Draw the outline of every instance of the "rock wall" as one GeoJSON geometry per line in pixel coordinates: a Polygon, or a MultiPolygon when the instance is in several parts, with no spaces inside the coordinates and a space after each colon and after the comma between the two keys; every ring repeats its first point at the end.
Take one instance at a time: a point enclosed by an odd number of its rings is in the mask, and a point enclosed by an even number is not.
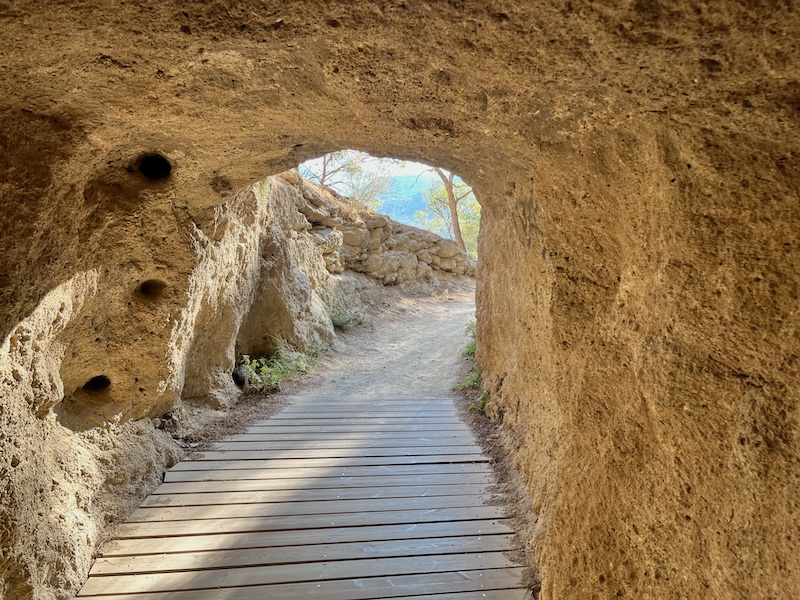
{"type": "Polygon", "coordinates": [[[639,598],[791,598],[798,591],[797,536],[798,515],[797,378],[796,295],[793,228],[799,214],[787,205],[781,149],[753,161],[755,143],[742,144],[740,138],[675,126],[672,131],[640,124],[607,136],[585,136],[572,162],[578,175],[563,172],[564,155],[554,151],[538,157],[539,174],[552,185],[522,188],[539,202],[534,216],[539,230],[526,236],[493,210],[483,216],[483,250],[492,245],[479,273],[479,361],[484,367],[484,381],[492,392],[489,413],[504,424],[517,464],[531,485],[539,520],[537,537],[544,598],[634,597],[639,598]],[[534,273],[524,277],[501,270],[505,255],[517,256],[534,273]],[[736,203],[758,179],[758,206],[736,203]],[[556,565],[568,565],[568,576],[553,575],[556,565]],[[524,339],[538,351],[505,342],[524,339]],[[599,221],[616,223],[614,229],[597,229],[599,221]]]}
{"type": "MultiPolygon", "coordinates": [[[[162,428],[165,414],[189,432],[193,425],[184,408],[220,410],[231,406],[242,395],[230,376],[239,355],[270,353],[284,342],[299,349],[332,342],[337,319],[356,321],[367,311],[365,303],[385,281],[400,282],[410,290],[425,290],[458,276],[430,266],[421,280],[412,279],[407,271],[391,271],[395,262],[382,258],[386,245],[405,244],[412,238],[426,238],[425,255],[450,247],[439,238],[396,223],[389,227],[387,218],[367,210],[359,211],[343,199],[300,179],[296,171],[272,177],[238,193],[184,226],[185,253],[161,253],[154,269],[140,269],[128,263],[81,272],[49,293],[30,316],[16,326],[0,348],[1,452],[7,466],[2,469],[0,590],[5,598],[69,597],[87,574],[93,549],[108,525],[123,516],[160,482],[161,470],[177,461],[183,452],[162,428]],[[350,269],[351,261],[340,257],[333,266],[326,261],[340,246],[322,242],[328,239],[343,240],[338,226],[370,233],[365,221],[385,224],[383,243],[359,252],[358,273],[350,269]],[[310,193],[335,216],[344,209],[350,217],[329,217],[328,225],[308,221],[310,193]],[[175,263],[193,265],[182,274],[175,263]],[[375,266],[372,271],[362,266],[361,260],[375,266]]],[[[460,254],[454,258],[474,272],[473,260],[460,254]]],[[[135,265],[144,257],[128,257],[135,265]]]]}
{"type": "MultiPolygon", "coordinates": [[[[480,362],[493,393],[489,411],[504,423],[510,449],[530,485],[541,520],[536,538],[543,598],[800,598],[798,438],[798,255],[800,17],[792,2],[655,0],[360,2],[185,2],[65,3],[13,0],[0,5],[0,198],[0,338],[18,366],[7,369],[0,412],[3,548],[37,539],[6,508],[35,506],[49,484],[30,475],[58,458],[56,435],[83,441],[98,416],[124,430],[178,389],[174,361],[202,356],[203,343],[178,330],[214,316],[183,312],[196,260],[197,227],[212,241],[216,216],[229,193],[325,152],[346,147],[442,165],[466,178],[484,205],[478,285],[480,362]],[[60,394],[53,370],[63,352],[65,394],[84,393],[85,400],[47,408],[60,394]],[[84,410],[100,395],[111,399],[114,411],[84,410]],[[9,488],[24,480],[30,491],[7,502],[9,488]],[[51,400],[32,401],[31,385],[51,400]],[[146,361],[117,360],[125,351],[146,361]],[[80,320],[67,317],[80,305],[80,320]]],[[[23,549],[4,555],[3,578],[20,598],[29,586],[85,567],[22,564],[23,549]]],[[[245,284],[230,296],[200,279],[190,285],[230,305],[220,331],[234,330],[236,294],[249,298],[245,284]]],[[[313,234],[327,251],[338,244],[338,233],[313,234]]],[[[62,547],[58,527],[35,547],[62,547]]],[[[298,273],[277,271],[299,286],[298,273]]],[[[330,255],[325,269],[342,266],[330,255]]]]}

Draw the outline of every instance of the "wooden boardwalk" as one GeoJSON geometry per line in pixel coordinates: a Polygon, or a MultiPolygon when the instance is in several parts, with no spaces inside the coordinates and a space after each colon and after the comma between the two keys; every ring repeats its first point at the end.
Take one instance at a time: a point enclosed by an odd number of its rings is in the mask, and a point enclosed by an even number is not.
{"type": "Polygon", "coordinates": [[[522,568],[509,560],[505,553],[517,546],[500,508],[488,505],[492,468],[448,399],[357,400],[299,398],[284,411],[181,462],[166,473],[164,483],[116,530],[116,537],[105,545],[78,597],[108,600],[178,600],[347,599],[412,598],[416,600],[524,599],[526,590],[520,586],[522,568]]]}

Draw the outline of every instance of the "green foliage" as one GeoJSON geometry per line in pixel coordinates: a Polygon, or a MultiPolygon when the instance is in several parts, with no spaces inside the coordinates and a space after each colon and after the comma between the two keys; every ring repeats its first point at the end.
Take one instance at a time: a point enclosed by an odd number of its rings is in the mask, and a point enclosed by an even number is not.
{"type": "Polygon", "coordinates": [[[480,389],[482,382],[482,371],[479,365],[474,365],[472,369],[469,371],[467,380],[455,386],[455,390],[476,389],[480,389]]]}
{"type": "MultiPolygon", "coordinates": [[[[414,225],[448,238],[453,239],[454,235],[447,194],[444,184],[440,179],[432,179],[429,185],[423,192],[427,206],[427,211],[417,211],[412,220],[414,225]]],[[[462,236],[468,253],[474,257],[477,257],[477,240],[479,228],[481,207],[470,187],[457,177],[454,181],[454,190],[456,198],[460,198],[457,209],[462,236]]]]}
{"type": "Polygon", "coordinates": [[[470,336],[471,340],[465,349],[462,353],[462,356],[474,360],[477,348],[476,325],[476,320],[470,320],[466,326],[466,333],[470,336]]]}
{"type": "Polygon", "coordinates": [[[258,393],[279,391],[284,380],[289,381],[296,380],[309,372],[318,362],[325,348],[320,345],[311,345],[306,353],[294,352],[279,348],[271,357],[260,357],[252,358],[248,355],[242,355],[241,364],[243,376],[245,380],[245,392],[250,393],[258,393]]]}
{"type": "Polygon", "coordinates": [[[470,403],[468,409],[480,412],[485,412],[486,404],[491,393],[487,390],[484,390],[478,398],[477,402],[470,403]]]}
{"type": "MultiPolygon", "coordinates": [[[[471,340],[461,355],[474,362],[471,369],[468,373],[467,380],[457,385],[454,390],[479,390],[482,386],[482,372],[481,367],[474,363],[477,346],[477,324],[475,320],[470,320],[466,325],[465,329],[467,334],[471,340]]],[[[490,393],[488,390],[483,390],[478,397],[477,401],[470,403],[469,409],[484,412],[490,393]]]]}
{"type": "Polygon", "coordinates": [[[471,195],[460,202],[458,209],[459,216],[462,235],[467,251],[470,255],[476,258],[478,253],[478,237],[480,222],[481,207],[474,195],[471,195]]]}
{"type": "Polygon", "coordinates": [[[350,329],[363,323],[364,319],[364,315],[347,309],[346,307],[340,306],[331,306],[330,315],[331,322],[334,327],[343,331],[347,331],[350,329]]]}

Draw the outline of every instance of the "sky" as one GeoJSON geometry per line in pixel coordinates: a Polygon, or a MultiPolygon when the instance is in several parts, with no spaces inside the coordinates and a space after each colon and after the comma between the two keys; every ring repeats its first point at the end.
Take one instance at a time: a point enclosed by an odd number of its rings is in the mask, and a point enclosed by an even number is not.
{"type": "MultiPolygon", "coordinates": [[[[375,167],[375,171],[388,172],[391,176],[396,177],[408,175],[412,175],[416,176],[430,170],[430,166],[420,163],[409,161],[387,161],[382,168],[378,167],[376,159],[375,167]]],[[[309,168],[311,171],[316,172],[321,160],[321,158],[305,161],[302,166],[309,168]]],[[[369,162],[364,168],[369,169],[369,162]]]]}

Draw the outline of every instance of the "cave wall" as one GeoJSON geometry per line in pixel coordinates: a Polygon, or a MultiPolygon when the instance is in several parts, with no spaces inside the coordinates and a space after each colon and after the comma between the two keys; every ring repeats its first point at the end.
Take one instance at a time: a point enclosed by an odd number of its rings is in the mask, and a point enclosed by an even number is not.
{"type": "MultiPolygon", "coordinates": [[[[788,598],[798,596],[798,286],[800,57],[800,19],[792,2],[634,0],[606,3],[586,1],[288,2],[87,2],[69,5],[33,0],[0,4],[0,195],[2,202],[0,249],[0,337],[9,353],[27,326],[49,340],[75,306],[96,318],[59,333],[80,376],[63,384],[71,390],[98,374],[97,364],[130,387],[111,418],[119,428],[150,428],[139,416],[168,407],[157,394],[142,402],[130,398],[176,375],[165,355],[171,339],[163,323],[178,316],[195,262],[194,231],[211,232],[219,206],[230,192],[329,150],[345,147],[435,163],[460,173],[476,190],[484,206],[479,275],[479,358],[492,394],[488,411],[503,423],[508,445],[533,493],[540,526],[535,539],[544,598],[788,598]],[[157,150],[174,165],[169,179],[151,182],[137,170],[141,155],[157,150]],[[154,278],[167,282],[164,301],[148,304],[134,297],[141,282],[154,278]],[[125,364],[103,349],[130,342],[142,358],[125,364]],[[147,323],[147,333],[128,335],[133,321],[147,323]],[[40,325],[20,324],[47,313],[40,325]]],[[[61,425],[35,416],[49,406],[10,401],[48,359],[58,363],[63,347],[44,341],[5,379],[0,425],[3,482],[19,477],[19,446],[38,460],[55,460],[61,425]]],[[[34,575],[4,554],[3,579],[19,598],[66,586],[58,578],[87,565],[75,560],[34,575]]],[[[59,536],[76,527],[66,520],[37,545],[65,548],[59,536]]],[[[14,514],[2,514],[4,549],[10,542],[14,514]]],[[[71,411],[85,421],[98,412],[78,402],[71,411]]],[[[55,397],[62,393],[52,376],[39,383],[55,397]]],[[[14,506],[37,505],[33,490],[14,506]]],[[[166,446],[150,465],[170,461],[166,446]]],[[[159,440],[155,430],[130,435],[159,440]]],[[[136,454],[116,453],[114,465],[136,454]]],[[[75,440],[101,433],[89,428],[75,440]]]]}
{"type": "Polygon", "coordinates": [[[522,187],[539,201],[532,216],[540,229],[526,235],[492,211],[486,220],[483,245],[493,243],[534,267],[532,277],[502,274],[497,259],[485,258],[479,280],[494,279],[479,295],[479,355],[492,396],[489,413],[505,425],[507,439],[532,490],[539,519],[536,543],[543,572],[567,565],[566,574],[543,579],[543,598],[628,596],[652,598],[790,598],[797,592],[797,407],[796,250],[791,230],[797,222],[798,205],[786,202],[786,189],[795,184],[782,169],[783,148],[775,148],[753,161],[755,141],[689,129],[653,130],[641,126],[582,141],[574,174],[563,174],[564,155],[552,153],[538,157],[539,175],[550,173],[551,186],[522,187]],[[746,207],[731,200],[749,192],[760,176],[771,183],[757,186],[760,202],[746,207]],[[503,340],[528,340],[542,351],[533,354],[519,344],[496,351],[503,340]],[[595,228],[600,221],[616,223],[614,228],[595,228]],[[511,300],[504,288],[517,289],[511,300]],[[766,544],[760,533],[772,531],[766,544]]]}

